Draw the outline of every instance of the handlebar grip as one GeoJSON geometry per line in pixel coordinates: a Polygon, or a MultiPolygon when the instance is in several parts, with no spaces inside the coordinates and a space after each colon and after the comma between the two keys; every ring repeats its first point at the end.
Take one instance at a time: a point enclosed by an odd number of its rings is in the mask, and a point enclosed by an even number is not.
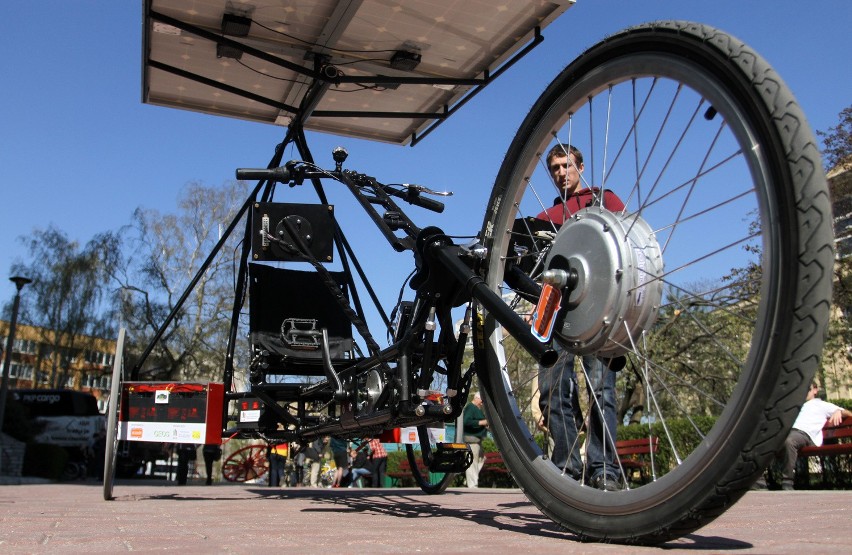
{"type": "Polygon", "coordinates": [[[270,180],[284,183],[289,182],[291,178],[291,174],[288,168],[284,167],[276,168],[240,168],[236,170],[236,179],[241,180],[270,180]]]}
{"type": "Polygon", "coordinates": [[[411,190],[404,192],[389,186],[384,186],[383,188],[385,192],[392,196],[402,199],[411,204],[419,206],[438,213],[442,213],[445,207],[444,203],[422,196],[418,193],[413,194],[411,190]]]}
{"type": "Polygon", "coordinates": [[[433,199],[421,196],[416,196],[408,199],[411,203],[422,207],[437,213],[442,213],[445,207],[444,203],[437,201],[433,199]]]}

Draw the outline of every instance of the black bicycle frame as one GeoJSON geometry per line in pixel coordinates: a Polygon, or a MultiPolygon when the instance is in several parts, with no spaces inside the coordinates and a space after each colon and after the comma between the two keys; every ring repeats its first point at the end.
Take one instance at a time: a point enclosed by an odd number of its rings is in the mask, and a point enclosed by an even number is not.
{"type": "MultiPolygon", "coordinates": [[[[411,285],[416,294],[411,316],[388,348],[380,349],[366,332],[369,355],[336,372],[328,381],[305,387],[299,395],[306,397],[334,389],[342,402],[341,383],[357,383],[358,377],[375,368],[384,367],[394,376],[399,393],[398,401],[393,406],[361,415],[350,414],[305,428],[302,421],[277,404],[274,398],[259,388],[249,394],[261,399],[280,421],[298,428],[298,437],[305,438],[329,434],[345,435],[358,430],[383,428],[390,423],[423,425],[437,420],[446,421],[459,416],[466,400],[472,369],[464,373],[460,369],[464,340],[460,343],[452,334],[443,331],[451,328],[450,309],[473,301],[501,324],[536,361],[545,366],[555,363],[557,355],[549,346],[538,341],[530,331],[529,325],[489,289],[477,271],[479,260],[474,250],[459,247],[437,227],[419,228],[391,197],[396,196],[432,209],[441,205],[435,201],[406,194],[382,184],[369,176],[342,170],[340,162],[334,171],[314,170],[310,151],[300,126],[291,126],[284,142],[277,146],[265,178],[261,179],[199,270],[133,368],[132,379],[137,379],[140,368],[188,297],[195,284],[207,269],[250,206],[260,198],[262,203],[271,198],[276,180],[287,174],[296,184],[311,180],[321,203],[328,203],[320,180],[332,177],[349,190],[394,250],[414,252],[416,270],[411,285]],[[411,384],[413,354],[420,348],[421,383],[442,356],[447,358],[450,367],[448,388],[454,392],[443,406],[422,404],[418,400],[427,383],[411,384]],[[294,142],[305,163],[291,163],[276,171],[287,145],[294,142]],[[443,332],[435,348],[431,329],[436,317],[443,332]],[[389,369],[388,362],[396,362],[395,371],[389,369]],[[405,233],[401,238],[395,234],[400,230],[405,233]],[[385,210],[381,215],[376,206],[385,210]]],[[[248,217],[239,265],[224,372],[226,400],[243,398],[249,393],[232,391],[234,368],[233,359],[239,318],[246,292],[252,228],[248,217]]],[[[353,297],[352,324],[365,319],[351,271],[351,261],[388,328],[390,323],[342,232],[335,223],[334,241],[353,297]]],[[[385,405],[392,385],[387,383],[376,405],[385,405]]],[[[227,408],[223,417],[223,429],[227,419],[227,408]]]]}

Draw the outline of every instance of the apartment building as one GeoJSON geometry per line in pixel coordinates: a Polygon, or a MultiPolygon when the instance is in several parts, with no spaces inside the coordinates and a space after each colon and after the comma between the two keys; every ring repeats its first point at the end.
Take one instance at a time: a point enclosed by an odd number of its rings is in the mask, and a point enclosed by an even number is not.
{"type": "MultiPolygon", "coordinates": [[[[98,400],[99,410],[104,411],[110,387],[116,340],[86,336],[64,337],[51,330],[17,323],[9,372],[9,389],[50,388],[68,389],[92,393],[98,400]]],[[[0,349],[6,349],[10,322],[0,320],[0,349]]],[[[0,372],[5,359],[5,352],[0,360],[0,372]]]]}

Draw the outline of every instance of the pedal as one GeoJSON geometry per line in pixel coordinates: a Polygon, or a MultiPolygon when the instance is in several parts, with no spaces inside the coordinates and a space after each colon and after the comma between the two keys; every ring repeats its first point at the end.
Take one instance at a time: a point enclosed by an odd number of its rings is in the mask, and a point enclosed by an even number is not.
{"type": "Polygon", "coordinates": [[[468,444],[464,443],[438,443],[435,449],[432,453],[432,460],[428,467],[431,472],[446,472],[459,473],[465,471],[472,463],[473,457],[468,444]]]}

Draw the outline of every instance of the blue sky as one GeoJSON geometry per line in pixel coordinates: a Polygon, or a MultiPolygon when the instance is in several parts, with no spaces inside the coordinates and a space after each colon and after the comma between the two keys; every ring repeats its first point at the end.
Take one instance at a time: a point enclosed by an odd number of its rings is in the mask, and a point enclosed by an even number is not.
{"type": "MultiPolygon", "coordinates": [[[[264,167],[284,134],[283,128],[141,104],[141,1],[43,1],[6,3],[0,26],[0,193],[0,273],[7,277],[13,262],[26,254],[17,237],[52,224],[83,244],[96,233],[125,225],[136,207],[173,211],[183,185],[195,179],[214,186],[233,178],[235,167],[264,167]]],[[[793,91],[816,131],[837,125],[839,111],[852,103],[852,64],[848,53],[852,6],[848,0],[825,0],[805,4],[786,0],[691,2],[680,0],[582,0],[543,32],[546,41],[419,145],[409,148],[318,134],[308,135],[317,162],[331,165],[330,149],[341,144],[350,151],[348,166],[388,182],[411,182],[457,192],[441,216],[413,208],[409,214],[418,225],[437,225],[454,234],[474,234],[480,226],[488,194],[503,155],[525,113],[556,72],[599,39],[629,25],[657,19],[688,19],[720,27],[751,44],[775,67],[793,91]]],[[[386,298],[395,297],[402,279],[412,267],[410,255],[393,255],[378,234],[358,236],[368,248],[366,267],[381,267],[386,298]]],[[[0,303],[13,298],[14,286],[5,278],[0,281],[0,303]]],[[[338,204],[338,217],[348,207],[338,204]]]]}

